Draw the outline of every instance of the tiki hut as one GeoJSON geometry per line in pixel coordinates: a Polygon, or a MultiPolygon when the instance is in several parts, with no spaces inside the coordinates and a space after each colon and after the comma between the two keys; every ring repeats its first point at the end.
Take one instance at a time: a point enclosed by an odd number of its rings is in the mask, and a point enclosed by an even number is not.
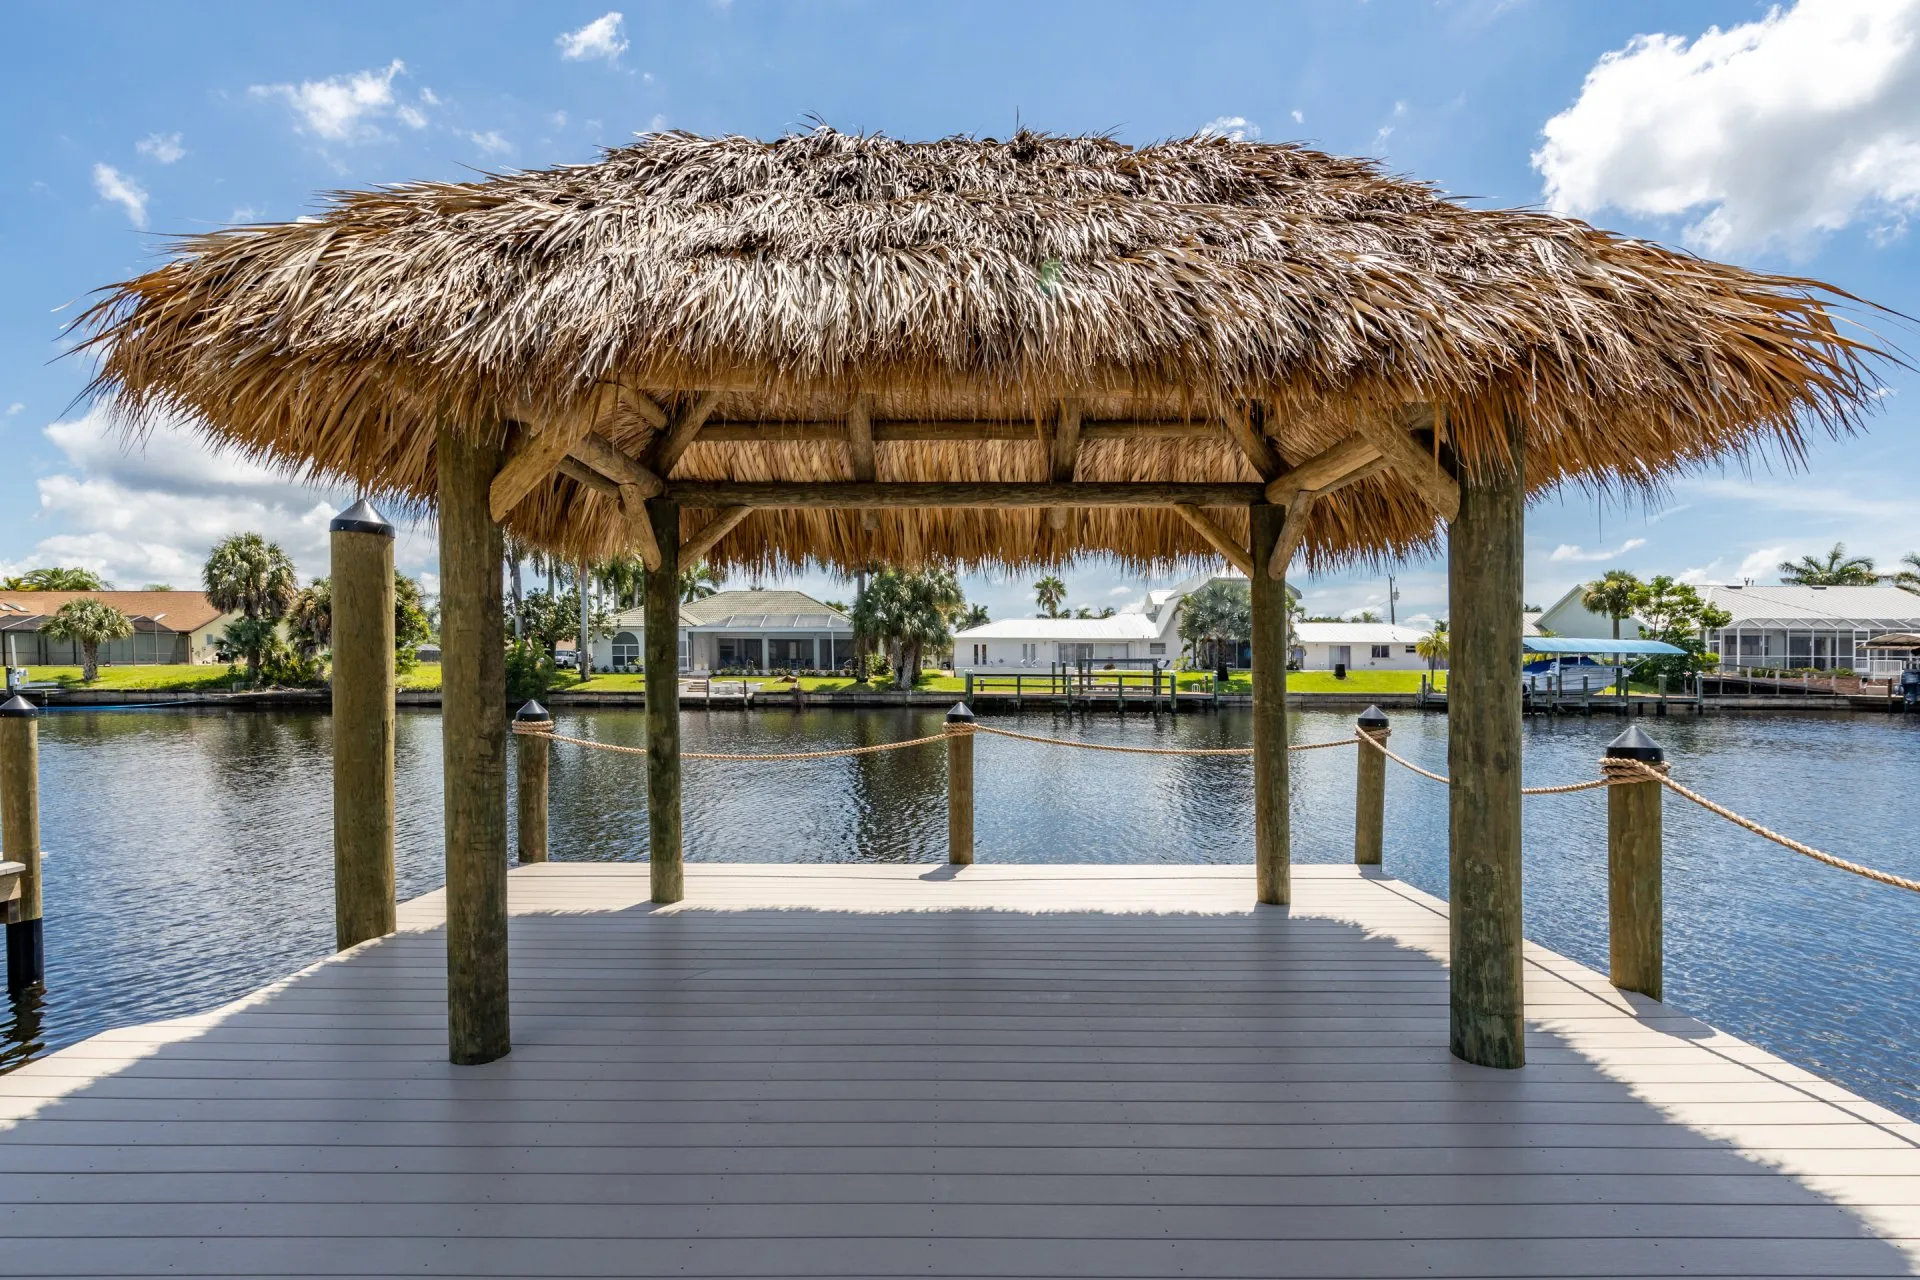
{"type": "MultiPolygon", "coordinates": [[[[1847,431],[1868,399],[1871,348],[1837,328],[1832,289],[1707,261],[1539,212],[1470,208],[1375,164],[1291,146],[1202,137],[1135,148],[1101,136],[905,141],[819,129],[770,141],[653,134],[590,165],[340,194],[316,218],[187,237],[168,264],[114,288],[86,319],[102,362],[96,384],[132,426],[179,414],[246,454],[439,514],[445,615],[450,994],[456,1060],[505,1052],[504,797],[499,549],[502,531],[570,559],[637,551],[665,585],[692,558],[759,569],[880,562],[1021,568],[1100,553],[1145,570],[1222,554],[1254,580],[1258,893],[1267,903],[1287,900],[1283,573],[1296,556],[1312,569],[1451,547],[1455,1050],[1477,1062],[1519,1061],[1519,698],[1522,510],[1527,497],[1571,484],[1606,493],[1650,488],[1680,469],[1769,449],[1797,456],[1809,430],[1847,431]]],[[[649,594],[650,815],[656,898],[682,892],[671,585],[649,594]]],[[[335,539],[378,537],[364,510],[335,539]]]]}

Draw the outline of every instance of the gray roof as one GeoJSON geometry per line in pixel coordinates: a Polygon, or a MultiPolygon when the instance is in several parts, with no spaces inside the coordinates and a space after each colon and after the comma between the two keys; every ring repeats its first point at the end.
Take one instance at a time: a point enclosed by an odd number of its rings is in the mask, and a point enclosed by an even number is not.
{"type": "Polygon", "coordinates": [[[732,628],[771,630],[848,630],[852,624],[845,615],[801,592],[786,590],[733,590],[720,592],[704,599],[687,602],[681,608],[690,625],[707,629],[732,628]]]}
{"type": "Polygon", "coordinates": [[[1920,631],[1920,595],[1892,586],[1840,586],[1822,587],[1783,585],[1713,586],[1702,588],[1703,597],[1733,615],[1732,626],[1871,627],[1920,631]]]}

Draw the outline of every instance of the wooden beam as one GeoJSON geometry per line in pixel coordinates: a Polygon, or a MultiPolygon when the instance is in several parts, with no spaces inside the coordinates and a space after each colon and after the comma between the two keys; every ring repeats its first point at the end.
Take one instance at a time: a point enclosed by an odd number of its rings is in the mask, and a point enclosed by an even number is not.
{"type": "Polygon", "coordinates": [[[1271,481],[1286,469],[1282,459],[1253,421],[1250,411],[1244,406],[1235,406],[1226,413],[1224,420],[1225,428],[1264,482],[1271,481]]]}
{"type": "MultiPolygon", "coordinates": [[[[1057,486],[1071,483],[1077,463],[1081,441],[1081,410],[1077,400],[1066,399],[1059,406],[1057,424],[1051,440],[1051,478],[1057,486]]],[[[1069,509],[1061,505],[1050,510],[1048,516],[1049,525],[1056,530],[1064,530],[1067,526],[1069,509]]]]}
{"type": "Polygon", "coordinates": [[[488,508],[491,518],[498,524],[517,505],[550,477],[575,443],[588,434],[593,424],[591,415],[582,415],[576,420],[539,427],[521,425],[503,466],[491,482],[488,494],[488,508]]]}
{"type": "Polygon", "coordinates": [[[1267,576],[1274,580],[1284,580],[1287,567],[1304,539],[1308,522],[1317,496],[1311,490],[1296,495],[1293,501],[1286,507],[1284,521],[1267,565],[1267,576]]]}
{"type": "Polygon", "coordinates": [[[1242,506],[1263,500],[1263,487],[1253,483],[1103,482],[1044,484],[1014,482],[912,482],[863,484],[783,482],[670,482],[664,497],[689,507],[826,508],[988,507],[1003,508],[1070,506],[1151,506],[1188,505],[1204,507],[1242,506]]]}
{"type": "Polygon", "coordinates": [[[1366,419],[1361,424],[1361,434],[1379,449],[1394,471],[1410,484],[1431,507],[1449,522],[1458,515],[1460,507],[1460,486],[1433,457],[1396,424],[1376,419],[1366,419]]]}
{"type": "Polygon", "coordinates": [[[662,560],[658,569],[648,574],[645,587],[643,640],[645,663],[646,760],[650,838],[649,852],[651,900],[662,905],[680,901],[684,895],[678,665],[680,594],[679,508],[670,501],[656,500],[649,505],[662,560]]]}
{"type": "Polygon", "coordinates": [[[569,452],[570,456],[610,479],[622,488],[636,488],[642,491],[642,499],[656,496],[664,490],[665,484],[658,476],[598,434],[588,434],[575,443],[569,452]]]}
{"type": "MultiPolygon", "coordinates": [[[[846,435],[853,477],[856,482],[871,483],[876,480],[874,442],[871,419],[871,398],[862,395],[855,397],[850,407],[846,425],[846,435]]],[[[877,518],[869,510],[862,515],[862,528],[870,533],[877,531],[877,518]]]]}
{"type": "Polygon", "coordinates": [[[666,430],[669,425],[669,416],[659,404],[644,392],[617,383],[616,403],[619,410],[631,413],[646,422],[655,430],[666,430]]]}
{"type": "Polygon", "coordinates": [[[1266,488],[1267,502],[1278,507],[1288,505],[1296,493],[1325,489],[1336,481],[1372,463],[1381,456],[1381,449],[1358,435],[1343,440],[1271,479],[1266,488]]]}
{"type": "Polygon", "coordinates": [[[1225,527],[1196,507],[1185,505],[1175,505],[1173,510],[1184,519],[1233,566],[1251,579],[1254,572],[1254,565],[1248,550],[1234,539],[1225,527]]]}
{"type": "MultiPolygon", "coordinates": [[[[1254,811],[1257,899],[1262,904],[1283,905],[1290,902],[1290,816],[1286,668],[1288,657],[1287,593],[1284,579],[1250,574],[1250,616],[1254,811]]],[[[1251,557],[1257,563],[1272,561],[1282,521],[1280,509],[1257,500],[1249,506],[1251,557]]]]}
{"type": "Polygon", "coordinates": [[[683,544],[680,555],[682,564],[689,566],[697,565],[726,534],[730,532],[752,512],[754,508],[742,505],[723,509],[683,544]]]}
{"type": "MultiPolygon", "coordinates": [[[[980,420],[932,420],[924,421],[871,421],[872,438],[878,443],[1031,442],[1036,436],[1034,425],[980,420]]],[[[833,443],[847,439],[846,423],[829,420],[751,422],[739,421],[707,422],[699,433],[700,443],[833,443]]],[[[1157,439],[1202,439],[1218,437],[1217,424],[1182,420],[1105,421],[1083,422],[1080,432],[1082,442],[1157,439]]],[[[1047,457],[1051,459],[1051,420],[1039,435],[1047,457]]]]}
{"type": "Polygon", "coordinates": [[[619,493],[619,484],[577,459],[567,457],[561,459],[556,469],[558,473],[574,480],[586,487],[606,496],[617,498],[619,493]]]}
{"type": "Polygon", "coordinates": [[[670,476],[673,467],[698,435],[724,392],[715,388],[703,392],[689,405],[675,411],[656,449],[651,468],[658,476],[670,476]]]}
{"type": "Polygon", "coordinates": [[[662,555],[647,508],[647,495],[639,485],[621,484],[618,491],[618,504],[626,524],[631,545],[637,549],[648,572],[659,572],[662,562],[662,555]]]}

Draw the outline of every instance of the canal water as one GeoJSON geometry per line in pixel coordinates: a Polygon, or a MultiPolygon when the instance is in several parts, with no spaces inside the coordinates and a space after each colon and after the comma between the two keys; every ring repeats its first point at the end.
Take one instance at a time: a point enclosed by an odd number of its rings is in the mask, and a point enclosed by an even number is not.
{"type": "MultiPolygon", "coordinates": [[[[41,722],[48,968],[47,990],[0,1010],[0,1069],[109,1027],[200,1012],[323,957],[331,947],[330,734],[324,714],[171,710],[49,712],[41,722]]],[[[1668,1001],[1917,1119],[1920,1115],[1920,898],[1795,856],[1671,796],[1667,803],[1668,1001]]],[[[1168,757],[1079,752],[984,736],[977,743],[977,849],[983,862],[1250,862],[1250,762],[1244,757],[1168,757]]],[[[1667,747],[1678,778],[1755,819],[1832,851],[1906,876],[1920,875],[1920,718],[1726,715],[1639,720],[1667,747]]],[[[944,749],[939,747],[783,764],[687,763],[685,787],[687,857],[698,861],[931,862],[944,858],[944,749]]],[[[1527,800],[1525,914],[1528,937],[1605,971],[1605,796],[1592,792],[1527,800]]],[[[554,747],[552,843],[557,860],[625,861],[646,857],[645,785],[641,757],[554,747]]],[[[938,733],[937,711],[690,711],[684,718],[685,749],[754,752],[871,744],[938,733]]],[[[402,714],[398,725],[399,891],[404,900],[441,881],[440,720],[427,712],[402,714]]],[[[1351,860],[1354,753],[1346,749],[1294,754],[1294,858],[1301,863],[1351,860]]],[[[993,720],[1019,730],[1137,746],[1244,746],[1251,730],[1244,713],[1120,717],[1110,712],[993,720]]],[[[1440,897],[1447,893],[1445,788],[1390,767],[1386,870],[1440,897]]],[[[1525,744],[1528,785],[1589,779],[1618,719],[1530,721],[1525,744]]],[[[1394,717],[1394,749],[1431,769],[1445,769],[1446,719],[1409,712],[1394,717]]],[[[645,737],[641,712],[601,710],[559,717],[560,733],[636,745],[645,737]]],[[[1350,735],[1350,715],[1309,711],[1295,716],[1295,742],[1350,735]]]]}

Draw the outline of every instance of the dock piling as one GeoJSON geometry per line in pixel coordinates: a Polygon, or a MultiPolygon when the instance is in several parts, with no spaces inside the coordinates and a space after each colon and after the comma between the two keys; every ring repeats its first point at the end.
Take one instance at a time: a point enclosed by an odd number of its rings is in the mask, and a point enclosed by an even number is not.
{"type": "Polygon", "coordinates": [[[528,700],[515,715],[516,724],[535,731],[516,733],[517,846],[519,863],[547,862],[549,855],[549,788],[551,741],[543,734],[553,728],[550,713],[536,700],[528,700]]]}
{"type": "MultiPolygon", "coordinates": [[[[1608,875],[1610,980],[1614,986],[1662,999],[1663,976],[1662,783],[1641,773],[1639,781],[1617,782],[1608,788],[1608,875]]],[[[1610,742],[1603,757],[1603,770],[1610,761],[1637,761],[1664,771],[1663,749],[1635,725],[1610,742]]]]}
{"type": "Polygon", "coordinates": [[[396,929],[395,850],[395,528],[363,498],[330,522],[333,778],[333,822],[336,947],[340,951],[396,929]]]}
{"type": "Polygon", "coordinates": [[[44,939],[43,935],[37,751],[37,720],[39,708],[21,695],[0,704],[0,859],[21,864],[18,900],[0,904],[6,920],[7,988],[12,994],[44,982],[44,939]]]}
{"type": "MultiPolygon", "coordinates": [[[[1359,866],[1380,866],[1383,860],[1384,828],[1384,801],[1386,760],[1384,754],[1363,745],[1358,752],[1356,776],[1356,811],[1354,861],[1359,866]]],[[[1376,706],[1369,706],[1357,719],[1357,733],[1383,745],[1390,735],[1389,718],[1376,706]]]]}
{"type": "Polygon", "coordinates": [[[970,865],[974,860],[974,714],[966,703],[962,702],[950,709],[945,716],[945,731],[947,735],[949,864],[970,865]]]}

